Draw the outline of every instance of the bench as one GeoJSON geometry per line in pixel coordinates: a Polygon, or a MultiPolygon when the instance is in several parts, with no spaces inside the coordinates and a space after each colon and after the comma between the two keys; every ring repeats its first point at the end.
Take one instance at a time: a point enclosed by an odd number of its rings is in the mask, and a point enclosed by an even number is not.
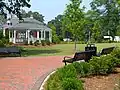
{"type": "Polygon", "coordinates": [[[86,62],[88,62],[88,60],[90,60],[92,56],[92,54],[94,51],[95,50],[90,50],[90,51],[76,52],[73,58],[71,57],[65,56],[63,61],[61,61],[65,63],[66,66],[67,64],[68,63],[72,63],[76,61],[83,60],[86,62]],[[66,60],[66,58],[67,58],[67,59],[66,60]]]}
{"type": "Polygon", "coordinates": [[[97,54],[97,56],[106,55],[111,53],[115,47],[110,47],[106,48],[103,48],[102,51],[97,54]]]}
{"type": "Polygon", "coordinates": [[[9,56],[15,54],[13,55],[17,55],[21,56],[21,52],[18,48],[14,46],[15,47],[6,47],[0,48],[0,56],[9,56]]]}

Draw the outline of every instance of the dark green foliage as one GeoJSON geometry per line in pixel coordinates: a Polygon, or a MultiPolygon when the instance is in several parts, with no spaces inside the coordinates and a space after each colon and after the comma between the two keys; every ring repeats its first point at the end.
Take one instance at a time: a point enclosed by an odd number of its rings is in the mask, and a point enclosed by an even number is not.
{"type": "Polygon", "coordinates": [[[46,44],[46,41],[45,40],[41,40],[42,47],[43,46],[47,45],[46,44]]]}
{"type": "Polygon", "coordinates": [[[1,39],[0,42],[0,47],[5,47],[5,45],[1,39]]]}
{"type": "Polygon", "coordinates": [[[64,78],[76,78],[77,76],[76,70],[73,65],[66,65],[68,66],[64,66],[63,68],[58,69],[58,71],[60,79],[61,80],[64,78]]]}
{"type": "Polygon", "coordinates": [[[120,66],[120,48],[115,48],[111,54],[112,55],[114,55],[112,56],[116,58],[115,64],[116,62],[116,66],[120,66]]]}
{"type": "Polygon", "coordinates": [[[62,84],[60,78],[59,80],[58,70],[56,73],[52,74],[48,80],[47,81],[45,86],[45,90],[63,90],[62,84]]]}
{"type": "Polygon", "coordinates": [[[89,63],[85,62],[78,63],[76,62],[74,63],[73,64],[73,65],[75,68],[78,74],[78,76],[79,74],[81,78],[82,77],[90,75],[92,72],[91,73],[92,68],[91,70],[91,65],[89,63]]]}
{"type": "Polygon", "coordinates": [[[34,43],[35,47],[36,46],[40,45],[39,40],[36,40],[34,43]]]}
{"type": "Polygon", "coordinates": [[[60,38],[59,40],[58,36],[55,35],[52,39],[52,42],[55,44],[59,44],[60,42],[60,38]]]}
{"type": "Polygon", "coordinates": [[[77,74],[75,69],[73,65],[71,64],[72,65],[68,65],[64,67],[59,69],[52,75],[51,75],[46,84],[45,89],[48,90],[83,90],[83,85],[81,81],[77,79],[77,74]]]}
{"type": "Polygon", "coordinates": [[[64,78],[62,82],[63,90],[84,90],[83,87],[82,81],[81,81],[76,78],[64,78]]]}
{"type": "Polygon", "coordinates": [[[106,55],[108,56],[94,57],[92,58],[89,63],[92,67],[92,73],[97,75],[100,74],[105,74],[112,73],[114,70],[116,65],[115,60],[116,62],[116,58],[111,55],[106,55]]]}
{"type": "Polygon", "coordinates": [[[3,38],[1,39],[4,44],[9,44],[9,39],[3,38]]]}
{"type": "Polygon", "coordinates": [[[49,45],[50,47],[50,41],[48,40],[44,40],[46,41],[46,45],[49,45]]]}
{"type": "Polygon", "coordinates": [[[8,12],[8,13],[12,13],[16,15],[19,19],[22,19],[20,8],[21,10],[21,7],[30,7],[30,3],[29,5],[30,0],[5,0],[7,1],[1,0],[0,3],[0,13],[5,16],[6,19],[7,17],[6,9],[8,12]]]}

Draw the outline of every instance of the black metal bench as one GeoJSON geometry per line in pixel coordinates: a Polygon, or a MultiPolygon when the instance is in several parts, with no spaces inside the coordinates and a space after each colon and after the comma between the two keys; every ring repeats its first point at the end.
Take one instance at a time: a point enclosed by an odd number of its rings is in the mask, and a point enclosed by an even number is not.
{"type": "Polygon", "coordinates": [[[6,47],[0,48],[0,56],[9,56],[15,54],[13,55],[17,55],[21,56],[21,52],[18,48],[14,46],[15,47],[6,47]]]}
{"type": "Polygon", "coordinates": [[[106,55],[111,53],[115,47],[110,47],[106,48],[103,48],[102,51],[97,54],[97,56],[106,55]]]}
{"type": "Polygon", "coordinates": [[[95,50],[90,50],[90,51],[76,52],[73,58],[71,57],[65,56],[63,61],[61,61],[65,63],[66,66],[67,64],[68,63],[72,63],[76,61],[83,60],[86,62],[88,62],[88,60],[90,60],[93,55],[92,55],[94,51],[95,50]],[[67,59],[66,60],[66,58],[67,58],[67,59]]]}

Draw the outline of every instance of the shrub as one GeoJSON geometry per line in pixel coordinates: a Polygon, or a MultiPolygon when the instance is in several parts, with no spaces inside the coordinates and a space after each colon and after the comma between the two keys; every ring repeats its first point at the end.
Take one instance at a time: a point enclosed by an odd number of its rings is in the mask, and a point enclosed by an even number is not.
{"type": "Polygon", "coordinates": [[[41,40],[42,47],[43,46],[47,45],[46,44],[45,40],[41,40]]]}
{"type": "Polygon", "coordinates": [[[8,44],[9,42],[9,40],[4,38],[1,39],[4,44],[8,44]]]}
{"type": "Polygon", "coordinates": [[[92,74],[90,64],[86,62],[82,62],[80,63],[77,62],[73,63],[73,65],[75,68],[77,72],[80,76],[81,77],[87,76],[91,74],[92,74]]]}
{"type": "Polygon", "coordinates": [[[77,73],[76,70],[72,64],[65,66],[62,68],[58,69],[58,73],[60,74],[58,74],[61,80],[64,78],[76,78],[77,77],[77,73]]]}
{"type": "Polygon", "coordinates": [[[1,39],[0,42],[0,47],[5,47],[5,45],[1,39]]]}
{"type": "Polygon", "coordinates": [[[36,46],[40,45],[39,40],[36,40],[34,43],[35,47],[36,46]]]}
{"type": "Polygon", "coordinates": [[[45,40],[47,46],[48,44],[50,47],[50,41],[49,40],[45,40]]]}
{"type": "Polygon", "coordinates": [[[81,81],[77,79],[77,74],[75,69],[73,65],[71,64],[69,65],[68,65],[64,67],[59,69],[52,75],[50,77],[46,83],[45,88],[47,90],[83,90],[83,85],[81,81]]]}
{"type": "Polygon", "coordinates": [[[115,48],[111,54],[112,55],[114,55],[112,56],[116,58],[115,64],[116,62],[116,66],[120,66],[120,48],[115,48]]]}
{"type": "Polygon", "coordinates": [[[101,74],[107,74],[113,72],[115,68],[114,68],[116,64],[115,65],[116,58],[111,55],[106,55],[108,56],[102,56],[98,58],[99,57],[93,57],[90,61],[89,63],[92,67],[92,73],[94,74],[98,74],[96,75],[101,74]]]}
{"type": "Polygon", "coordinates": [[[46,90],[63,90],[62,84],[60,78],[59,80],[59,76],[57,72],[59,71],[56,71],[55,73],[51,75],[49,79],[47,81],[44,87],[45,89],[46,90]]]}
{"type": "Polygon", "coordinates": [[[61,42],[59,38],[57,38],[59,37],[55,35],[52,39],[52,42],[55,44],[59,44],[61,42]]]}
{"type": "Polygon", "coordinates": [[[13,42],[10,42],[7,44],[12,45],[13,45],[13,42]]]}
{"type": "Polygon", "coordinates": [[[62,82],[62,84],[63,90],[83,90],[83,86],[82,81],[77,79],[78,78],[64,78],[62,82]]]}

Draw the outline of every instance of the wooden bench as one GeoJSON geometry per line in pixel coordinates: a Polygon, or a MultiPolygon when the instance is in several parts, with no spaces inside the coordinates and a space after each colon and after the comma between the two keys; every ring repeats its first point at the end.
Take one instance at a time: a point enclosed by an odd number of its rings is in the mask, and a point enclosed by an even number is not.
{"type": "Polygon", "coordinates": [[[111,53],[115,47],[110,47],[106,48],[103,48],[102,51],[97,54],[97,56],[106,55],[111,53]]]}
{"type": "Polygon", "coordinates": [[[0,48],[0,56],[9,56],[15,54],[13,55],[17,55],[21,56],[21,51],[16,47],[2,47],[4,48],[0,48]]]}
{"type": "Polygon", "coordinates": [[[90,50],[90,51],[76,52],[73,58],[71,57],[65,56],[63,61],[61,61],[65,63],[66,66],[67,64],[68,63],[72,63],[76,61],[83,60],[86,62],[88,62],[88,60],[90,60],[93,55],[92,55],[94,51],[95,50],[90,50]],[[66,60],[66,58],[67,58],[67,59],[66,60]]]}

